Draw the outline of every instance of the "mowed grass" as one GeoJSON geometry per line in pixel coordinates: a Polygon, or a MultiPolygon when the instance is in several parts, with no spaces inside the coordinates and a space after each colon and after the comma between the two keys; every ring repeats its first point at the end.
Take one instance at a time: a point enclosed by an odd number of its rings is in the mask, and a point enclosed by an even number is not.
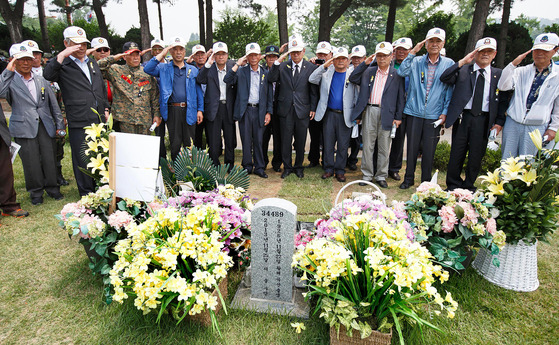
{"type": "MultiPolygon", "coordinates": [[[[304,322],[307,330],[297,335],[289,324],[300,320],[289,317],[228,309],[228,316],[221,312],[218,317],[222,336],[208,328],[186,321],[177,325],[171,317],[165,315],[159,324],[155,324],[156,314],[142,315],[129,299],[122,305],[114,303],[108,306],[103,303],[101,278],[91,275],[85,253],[81,245],[70,239],[54,217],[67,202],[76,202],[79,198],[72,173],[69,146],[64,161],[64,176],[71,181],[70,186],[61,188],[66,199],[57,202],[45,196],[45,204],[32,207],[25,188],[20,159],[16,159],[14,169],[18,199],[32,215],[24,219],[1,218],[0,234],[0,344],[263,344],[329,344],[328,328],[316,314],[304,322]]],[[[462,276],[453,275],[445,287],[460,304],[455,319],[436,317],[428,320],[444,331],[424,330],[423,339],[416,331],[405,340],[410,344],[559,344],[559,290],[557,261],[559,263],[558,240],[555,234],[551,245],[539,243],[538,248],[540,288],[534,293],[520,293],[501,289],[487,282],[470,267],[462,276]]],[[[299,220],[313,221],[332,206],[337,192],[344,185],[333,179],[321,180],[322,168],[305,169],[305,178],[301,180],[292,175],[283,181],[272,169],[266,170],[270,178],[264,179],[251,175],[250,195],[259,198],[270,196],[270,191],[277,191],[275,196],[290,200],[298,206],[299,220]]],[[[389,179],[390,188],[382,191],[391,199],[405,200],[414,190],[401,191],[398,183],[389,179]]],[[[242,277],[239,270],[230,274],[228,306],[242,277]]],[[[348,182],[360,178],[360,172],[348,172],[348,182]]],[[[366,191],[368,187],[350,186],[347,191],[366,191]]],[[[444,174],[440,174],[439,181],[444,184],[444,174]]],[[[237,153],[237,164],[241,156],[237,153]]]]}

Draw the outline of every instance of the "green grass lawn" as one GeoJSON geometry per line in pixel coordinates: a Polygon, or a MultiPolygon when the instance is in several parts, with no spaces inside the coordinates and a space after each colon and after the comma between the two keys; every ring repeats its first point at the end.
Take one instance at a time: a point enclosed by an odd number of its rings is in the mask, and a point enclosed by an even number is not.
{"type": "MultiPolygon", "coordinates": [[[[45,196],[45,204],[33,207],[25,190],[21,161],[17,158],[14,169],[18,199],[31,215],[24,219],[3,218],[0,233],[0,344],[275,344],[329,344],[328,327],[316,316],[305,322],[307,330],[297,335],[290,324],[295,318],[228,309],[228,316],[221,312],[218,318],[223,338],[208,329],[187,321],[177,325],[171,317],[163,317],[159,325],[155,324],[156,314],[143,315],[134,306],[131,300],[122,304],[103,305],[102,280],[91,275],[84,250],[76,240],[70,240],[53,215],[58,213],[65,203],[77,201],[79,198],[72,174],[69,147],[64,162],[64,176],[71,181],[70,186],[61,188],[66,199],[57,202],[45,196]]],[[[425,330],[423,340],[416,333],[405,341],[410,344],[559,344],[559,298],[558,267],[559,257],[557,235],[550,244],[538,244],[540,289],[532,293],[519,293],[502,289],[487,282],[470,268],[461,276],[453,276],[445,286],[460,304],[455,319],[434,318],[430,321],[442,329],[443,333],[425,330]]],[[[292,175],[283,181],[278,173],[268,170],[269,179],[262,179],[251,174],[251,196],[261,198],[275,196],[290,200],[297,205],[300,220],[311,221],[330,208],[338,191],[344,185],[333,179],[322,180],[320,167],[305,170],[305,178],[301,180],[292,175]]],[[[413,192],[398,190],[398,183],[389,179],[388,199],[404,200],[413,192]]],[[[228,288],[230,303],[242,276],[238,271],[233,271],[228,288]]],[[[348,182],[361,177],[359,172],[348,173],[348,182]]],[[[351,191],[367,189],[351,186],[351,191]]],[[[444,183],[444,174],[438,180],[444,183]]]]}

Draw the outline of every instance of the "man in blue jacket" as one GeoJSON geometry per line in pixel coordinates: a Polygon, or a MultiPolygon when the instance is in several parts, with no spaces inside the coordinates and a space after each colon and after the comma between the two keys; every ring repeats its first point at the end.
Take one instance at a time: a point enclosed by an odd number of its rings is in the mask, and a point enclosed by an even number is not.
{"type": "Polygon", "coordinates": [[[202,122],[204,107],[203,93],[200,85],[195,82],[199,70],[185,62],[185,41],[180,37],[173,37],[167,47],[145,65],[144,71],[149,74],[160,78],[160,112],[168,127],[171,146],[171,160],[175,160],[182,147],[190,147],[194,139],[196,125],[202,122]],[[169,51],[172,57],[172,61],[165,63],[164,59],[169,51]]]}
{"type": "Polygon", "coordinates": [[[413,185],[417,159],[420,147],[422,151],[421,176],[421,181],[430,181],[436,146],[439,140],[440,130],[445,121],[448,107],[452,96],[453,87],[440,81],[440,77],[445,70],[455,63],[452,59],[444,57],[440,54],[445,42],[445,30],[438,28],[434,28],[428,31],[425,40],[418,43],[410,52],[407,58],[403,61],[398,70],[399,75],[410,79],[406,105],[403,113],[408,116],[406,125],[407,145],[407,165],[404,180],[400,186],[401,189],[406,189],[413,185]],[[416,56],[425,44],[427,55],[416,56]]]}

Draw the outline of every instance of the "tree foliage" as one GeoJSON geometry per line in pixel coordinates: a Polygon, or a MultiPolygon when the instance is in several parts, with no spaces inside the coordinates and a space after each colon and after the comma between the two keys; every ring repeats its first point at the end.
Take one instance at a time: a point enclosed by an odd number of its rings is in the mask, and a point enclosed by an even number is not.
{"type": "Polygon", "coordinates": [[[278,45],[279,39],[276,28],[272,28],[270,24],[263,19],[259,18],[251,18],[238,10],[226,9],[222,14],[222,20],[216,22],[216,28],[214,33],[216,41],[222,41],[228,45],[229,55],[232,58],[239,58],[245,55],[245,48],[248,43],[255,42],[259,44],[262,49],[266,46],[272,44],[278,45]]]}

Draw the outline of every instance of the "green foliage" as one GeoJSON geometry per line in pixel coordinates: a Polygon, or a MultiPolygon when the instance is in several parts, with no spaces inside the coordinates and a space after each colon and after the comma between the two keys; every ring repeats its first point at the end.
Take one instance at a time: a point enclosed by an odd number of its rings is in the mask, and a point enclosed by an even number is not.
{"type": "Polygon", "coordinates": [[[250,180],[246,171],[239,166],[236,165],[230,168],[229,164],[221,165],[216,167],[206,151],[193,146],[190,148],[182,148],[172,166],[166,159],[161,158],[160,163],[162,171],[162,177],[167,188],[172,194],[178,194],[181,189],[180,184],[188,182],[192,183],[193,187],[196,191],[207,191],[215,189],[219,185],[224,185],[231,184],[237,187],[241,187],[248,191],[250,180]]]}
{"type": "Polygon", "coordinates": [[[433,164],[433,169],[441,171],[447,171],[450,154],[451,146],[447,141],[440,141],[437,146],[435,152],[433,164]]]}
{"type": "Polygon", "coordinates": [[[515,19],[515,22],[524,27],[528,30],[531,38],[534,39],[537,35],[541,33],[541,27],[539,19],[535,18],[528,17],[523,13],[515,19]]]}
{"type": "Polygon", "coordinates": [[[268,45],[275,44],[277,45],[279,41],[279,36],[276,28],[272,28],[264,19],[258,18],[252,18],[246,15],[239,10],[232,9],[228,8],[223,12],[221,21],[215,21],[214,39],[217,41],[224,41],[228,46],[229,54],[230,58],[239,58],[245,55],[245,48],[248,43],[255,42],[259,44],[262,48],[268,45]]]}

